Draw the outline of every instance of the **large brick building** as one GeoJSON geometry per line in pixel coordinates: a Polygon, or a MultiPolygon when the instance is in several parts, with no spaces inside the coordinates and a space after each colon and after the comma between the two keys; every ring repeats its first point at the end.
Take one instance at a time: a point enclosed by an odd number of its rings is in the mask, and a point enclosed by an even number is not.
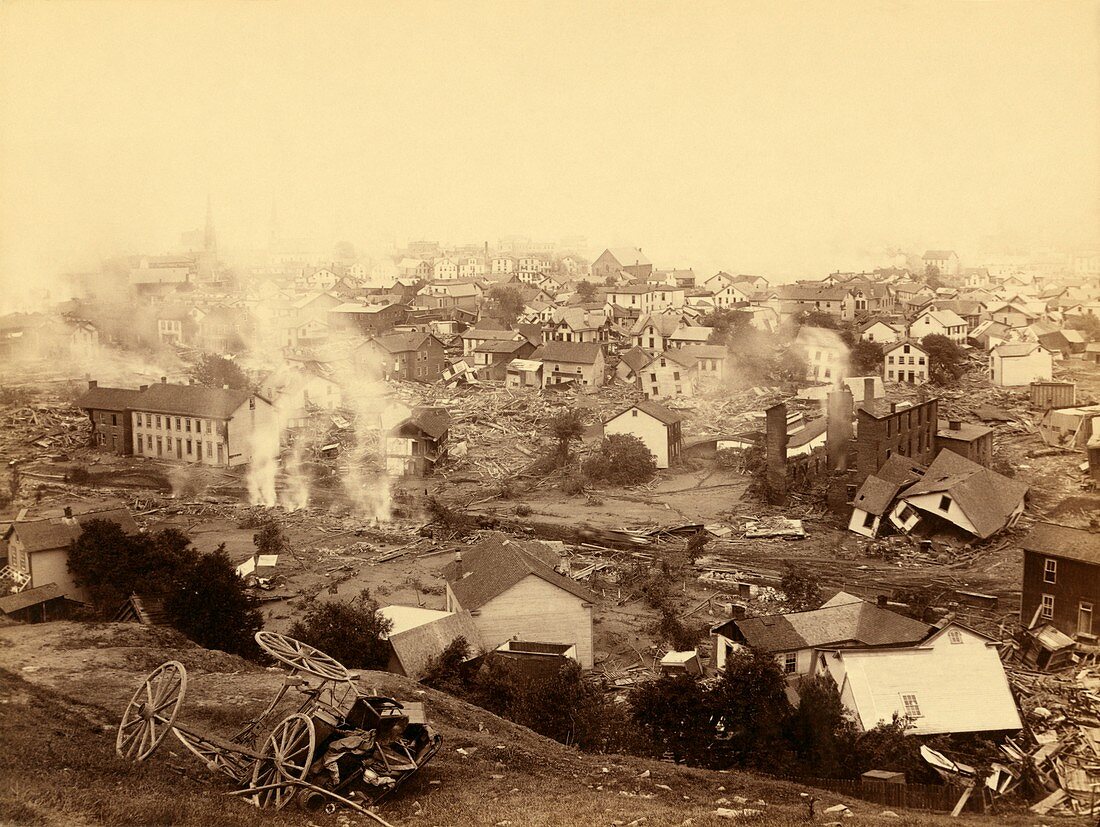
{"type": "Polygon", "coordinates": [[[877,413],[864,406],[857,410],[857,474],[856,485],[860,484],[895,454],[907,457],[922,465],[928,466],[936,455],[936,435],[938,428],[938,398],[900,409],[895,403],[891,403],[889,412],[877,413]]]}
{"type": "Polygon", "coordinates": [[[74,402],[74,406],[87,412],[92,425],[91,438],[95,446],[101,450],[121,455],[129,455],[133,453],[133,437],[132,420],[129,414],[134,402],[144,388],[140,390],[117,388],[99,387],[97,381],[91,380],[88,391],[74,402]]]}

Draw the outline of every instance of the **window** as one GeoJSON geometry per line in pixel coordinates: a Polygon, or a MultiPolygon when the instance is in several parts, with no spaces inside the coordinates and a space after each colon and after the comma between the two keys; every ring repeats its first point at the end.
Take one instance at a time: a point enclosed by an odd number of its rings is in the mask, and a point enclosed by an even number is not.
{"type": "Polygon", "coordinates": [[[673,375],[674,381],[680,381],[680,373],[676,370],[673,375]]]}
{"type": "Polygon", "coordinates": [[[952,502],[951,497],[944,495],[940,497],[939,508],[940,510],[946,512],[950,509],[952,502]]]}
{"type": "Polygon", "coordinates": [[[118,424],[117,419],[117,415],[115,414],[111,414],[111,423],[112,425],[116,425],[118,424]]]}
{"type": "Polygon", "coordinates": [[[186,418],[188,419],[185,419],[185,429],[187,432],[191,432],[192,428],[192,423],[190,418],[186,418]]]}
{"type": "Polygon", "coordinates": [[[908,345],[903,345],[903,353],[908,354],[909,354],[910,350],[910,346],[908,345]]]}
{"type": "Polygon", "coordinates": [[[1079,635],[1092,635],[1092,627],[1093,603],[1082,600],[1079,604],[1078,620],[1076,633],[1079,635]]]}
{"type": "Polygon", "coordinates": [[[786,653],[784,656],[784,661],[783,666],[785,674],[794,674],[797,670],[797,653],[786,653]]]}
{"type": "Polygon", "coordinates": [[[192,439],[186,439],[186,450],[188,455],[191,455],[193,452],[192,443],[192,439]]]}
{"type": "Polygon", "coordinates": [[[1057,559],[1046,559],[1044,563],[1044,574],[1043,579],[1045,583],[1054,584],[1057,582],[1057,559]]]}
{"type": "Polygon", "coordinates": [[[951,644],[962,644],[963,640],[961,632],[957,629],[950,629],[949,632],[948,637],[951,644]]]}
{"type": "Polygon", "coordinates": [[[869,512],[868,511],[865,515],[863,523],[865,528],[873,528],[876,517],[877,516],[869,512]]]}
{"type": "Polygon", "coordinates": [[[206,433],[209,434],[212,432],[212,421],[208,420],[206,422],[206,433]]]}
{"type": "Polygon", "coordinates": [[[631,414],[634,418],[638,416],[638,411],[635,407],[631,409],[631,414]]]}
{"type": "Polygon", "coordinates": [[[152,435],[146,435],[146,444],[148,452],[152,452],[153,443],[153,439],[152,435]]]}
{"type": "Polygon", "coordinates": [[[1040,616],[1044,619],[1049,619],[1053,618],[1054,610],[1054,604],[1055,600],[1054,595],[1046,594],[1041,595],[1041,607],[1040,616]]]}
{"type": "Polygon", "coordinates": [[[893,380],[894,376],[894,371],[889,369],[888,374],[888,378],[893,380]]]}
{"type": "Polygon", "coordinates": [[[922,715],[917,698],[916,694],[902,694],[901,697],[906,717],[913,719],[921,717],[922,715]]]}
{"type": "Polygon", "coordinates": [[[894,357],[891,355],[887,357],[887,363],[891,365],[894,364],[894,357]]]}
{"type": "Polygon", "coordinates": [[[136,441],[136,452],[140,454],[143,452],[143,446],[141,438],[140,439],[140,435],[136,441]]]}
{"type": "Polygon", "coordinates": [[[146,427],[152,427],[152,415],[150,414],[146,414],[145,418],[146,422],[146,427]]]}
{"type": "Polygon", "coordinates": [[[175,420],[175,430],[180,431],[181,429],[181,421],[180,417],[176,417],[175,420]]]}

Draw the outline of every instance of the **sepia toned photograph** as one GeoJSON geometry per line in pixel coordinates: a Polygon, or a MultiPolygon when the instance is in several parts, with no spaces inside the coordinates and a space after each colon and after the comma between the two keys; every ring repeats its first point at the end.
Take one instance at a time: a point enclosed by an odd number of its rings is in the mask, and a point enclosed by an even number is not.
{"type": "Polygon", "coordinates": [[[406,0],[0,0],[0,824],[16,827],[712,827],[726,826],[1100,827],[1100,458],[1100,0],[406,0]]]}

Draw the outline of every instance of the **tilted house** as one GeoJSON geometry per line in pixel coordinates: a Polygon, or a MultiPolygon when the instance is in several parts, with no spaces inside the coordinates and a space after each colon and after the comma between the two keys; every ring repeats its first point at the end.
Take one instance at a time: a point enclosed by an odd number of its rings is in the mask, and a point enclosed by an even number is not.
{"type": "Polygon", "coordinates": [[[892,454],[879,469],[865,479],[853,501],[853,509],[848,528],[852,531],[868,537],[876,537],[884,520],[900,491],[920,479],[925,472],[924,466],[902,455],[892,454]]]}
{"type": "Polygon", "coordinates": [[[543,548],[509,538],[490,537],[459,556],[442,571],[446,581],[446,609],[454,612],[469,611],[479,632],[481,647],[490,650],[511,639],[576,646],[578,663],[587,670],[593,667],[592,614],[595,596],[577,582],[556,572],[553,567],[554,561],[543,548]]]}
{"type": "Polygon", "coordinates": [[[465,639],[469,647],[467,659],[476,656],[479,637],[479,632],[469,612],[448,612],[408,606],[392,605],[380,608],[378,613],[392,624],[386,636],[391,651],[386,670],[416,680],[420,678],[429,662],[460,637],[465,639]]]}
{"type": "Polygon", "coordinates": [[[446,409],[439,407],[418,407],[413,409],[409,416],[390,429],[386,437],[386,465],[388,473],[400,475],[425,476],[432,474],[436,465],[447,456],[447,442],[451,421],[446,409]]]}
{"type": "Polygon", "coordinates": [[[922,479],[907,488],[900,494],[898,504],[891,513],[891,522],[907,531],[924,518],[950,523],[981,539],[987,539],[1005,528],[1012,526],[1023,512],[1028,486],[1020,481],[1006,477],[980,465],[950,450],[942,450],[935,457],[922,479]]]}
{"type": "Polygon", "coordinates": [[[818,609],[775,615],[731,619],[712,627],[716,668],[723,672],[727,657],[740,647],[749,646],[773,655],[785,675],[811,674],[814,652],[821,648],[910,645],[922,641],[933,631],[931,626],[841,591],[818,609]]]}
{"type": "Polygon", "coordinates": [[[394,332],[376,336],[359,346],[354,355],[357,366],[380,368],[382,378],[387,379],[433,383],[441,377],[446,360],[443,342],[432,333],[426,331],[394,332]]]}
{"type": "Polygon", "coordinates": [[[910,734],[927,735],[954,733],[1015,731],[1023,726],[998,651],[999,641],[952,621],[916,645],[874,648],[859,647],[843,648],[820,647],[815,656],[814,673],[831,677],[837,685],[841,700],[861,729],[868,730],[883,722],[890,722],[895,714],[908,719],[910,734]]]}

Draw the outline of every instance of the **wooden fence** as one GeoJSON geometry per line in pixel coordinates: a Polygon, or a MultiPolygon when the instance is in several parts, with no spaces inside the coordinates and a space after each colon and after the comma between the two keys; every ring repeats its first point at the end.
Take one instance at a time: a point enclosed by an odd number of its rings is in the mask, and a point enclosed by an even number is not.
{"type": "MultiPolygon", "coordinates": [[[[964,791],[960,788],[941,785],[917,784],[899,784],[879,782],[867,782],[857,779],[841,779],[802,777],[785,777],[784,779],[795,783],[827,790],[835,793],[876,803],[890,809],[903,808],[936,811],[952,811],[964,791]]],[[[974,795],[966,804],[964,811],[981,812],[981,795],[974,795]]]]}

